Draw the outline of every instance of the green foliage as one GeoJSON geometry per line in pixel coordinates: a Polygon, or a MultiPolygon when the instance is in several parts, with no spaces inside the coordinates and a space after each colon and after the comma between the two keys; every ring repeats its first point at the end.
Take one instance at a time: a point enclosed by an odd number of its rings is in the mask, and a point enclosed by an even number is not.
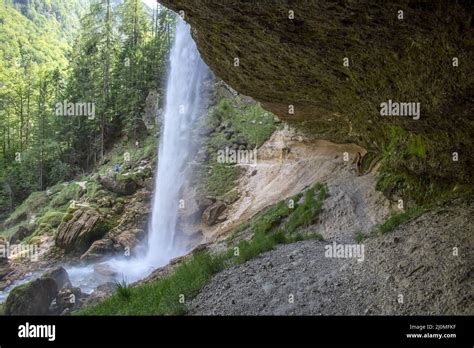
{"type": "Polygon", "coordinates": [[[393,215],[378,228],[379,233],[384,234],[390,232],[403,223],[409,220],[419,216],[424,212],[424,209],[418,207],[416,208],[412,208],[408,209],[404,212],[393,215]]]}
{"type": "Polygon", "coordinates": [[[97,238],[98,239],[105,235],[108,232],[114,228],[117,224],[117,218],[113,218],[109,219],[100,219],[94,226],[90,233],[91,237],[91,238],[95,239],[97,238]]]}
{"type": "Polygon", "coordinates": [[[61,207],[69,204],[71,200],[77,200],[80,198],[82,191],[81,187],[77,184],[73,182],[66,185],[63,190],[62,190],[56,195],[52,198],[51,205],[53,207],[61,207]]]}
{"type": "Polygon", "coordinates": [[[71,220],[74,216],[72,212],[67,212],[64,216],[62,222],[67,222],[71,220]]]}
{"type": "MultiPolygon", "coordinates": [[[[84,308],[75,313],[79,315],[184,315],[187,309],[186,303],[198,293],[214,274],[233,264],[240,264],[264,252],[271,250],[278,244],[294,242],[309,239],[323,239],[319,233],[304,234],[298,233],[290,235],[286,234],[283,229],[279,227],[294,211],[287,207],[288,202],[282,201],[254,217],[250,222],[242,224],[235,229],[234,235],[251,228],[254,233],[251,240],[242,240],[222,254],[211,255],[207,252],[197,252],[189,260],[182,263],[168,276],[155,282],[135,287],[130,287],[124,284],[119,285],[118,292],[97,305],[84,308]]],[[[319,183],[307,190],[312,194],[305,194],[306,199],[312,201],[307,203],[307,207],[314,206],[311,196],[317,195],[316,201],[324,199],[326,195],[326,187],[319,183]]],[[[292,197],[296,200],[301,198],[302,194],[292,197]]]]}
{"type": "Polygon", "coordinates": [[[419,134],[418,134],[411,137],[410,138],[408,142],[407,148],[407,152],[408,154],[413,156],[417,156],[421,158],[425,158],[427,153],[428,149],[430,143],[427,138],[419,134]]]}
{"type": "Polygon", "coordinates": [[[227,147],[231,147],[234,142],[239,138],[245,140],[247,144],[247,150],[250,151],[262,145],[271,135],[275,129],[274,118],[272,114],[266,111],[258,104],[243,104],[238,101],[222,98],[203,121],[203,126],[212,129],[224,126],[226,130],[232,130],[232,135],[226,138],[223,131],[217,131],[210,134],[205,143],[207,151],[209,155],[208,166],[203,167],[198,174],[200,181],[205,186],[200,190],[214,196],[222,196],[234,188],[239,177],[240,173],[240,168],[231,163],[219,163],[217,159],[219,151],[223,151],[227,147]]]}
{"type": "Polygon", "coordinates": [[[199,174],[201,179],[200,182],[203,182],[207,184],[205,190],[209,195],[217,196],[221,196],[230,191],[236,185],[236,181],[239,177],[240,172],[240,168],[236,166],[223,163],[213,162],[209,166],[205,166],[199,174]]]}
{"type": "Polygon", "coordinates": [[[124,279],[122,282],[120,282],[116,283],[116,286],[117,296],[125,300],[127,300],[131,297],[132,293],[131,289],[124,279]]]}
{"type": "Polygon", "coordinates": [[[231,100],[223,98],[215,108],[207,121],[211,125],[216,125],[220,123],[228,124],[231,127],[237,132],[234,138],[238,135],[245,137],[251,148],[259,147],[267,140],[268,140],[275,129],[274,116],[269,112],[263,109],[260,104],[240,105],[235,105],[231,100]]]}
{"type": "Polygon", "coordinates": [[[47,205],[48,198],[45,192],[34,192],[19,206],[15,210],[4,223],[4,226],[11,226],[23,221],[28,221],[31,217],[33,213],[37,213],[42,208],[47,205]]]}
{"type": "MultiPolygon", "coordinates": [[[[284,234],[280,232],[276,234],[267,235],[262,232],[256,232],[251,240],[251,241],[244,240],[240,241],[237,245],[238,254],[236,256],[234,260],[237,264],[243,263],[264,252],[271,250],[280,242],[286,241],[284,234]]],[[[228,251],[230,256],[235,252],[232,249],[228,251]]]]}
{"type": "Polygon", "coordinates": [[[307,189],[304,193],[304,200],[301,204],[297,204],[303,195],[299,194],[286,201],[281,201],[254,217],[250,223],[239,226],[233,233],[233,238],[227,241],[231,243],[235,236],[249,228],[253,231],[253,236],[251,240],[240,240],[236,246],[238,249],[231,249],[227,252],[229,257],[235,256],[234,261],[237,263],[243,263],[261,253],[273,249],[277,244],[289,243],[309,239],[323,239],[319,233],[310,232],[305,234],[296,232],[304,227],[308,227],[314,223],[321,210],[322,204],[327,195],[327,187],[317,182],[315,185],[307,189]],[[294,207],[290,208],[290,200],[292,201],[294,207]],[[234,250],[238,250],[237,256],[234,250]]]}
{"type": "Polygon", "coordinates": [[[282,227],[286,232],[291,234],[298,230],[299,228],[303,227],[307,227],[315,223],[317,218],[320,214],[323,202],[327,195],[327,188],[319,183],[318,183],[312,187],[305,192],[305,197],[304,202],[296,207],[286,223],[282,227]]]}
{"type": "Polygon", "coordinates": [[[208,253],[204,252],[198,252],[190,260],[180,264],[174,272],[168,277],[155,282],[139,287],[126,287],[126,296],[118,293],[95,306],[82,309],[75,314],[82,315],[179,315],[184,313],[186,308],[184,303],[180,303],[180,296],[183,295],[185,300],[192,298],[208,281],[212,275],[223,269],[225,258],[222,256],[212,256],[208,253]]]}
{"type": "MultiPolygon", "coordinates": [[[[146,98],[150,90],[155,90],[162,96],[161,81],[164,75],[172,37],[175,14],[163,8],[153,16],[153,23],[140,0],[126,0],[117,5],[112,1],[91,1],[88,11],[84,11],[83,2],[76,0],[30,0],[19,4],[17,0],[0,2],[0,100],[0,139],[4,139],[0,147],[0,219],[9,214],[32,192],[42,190],[59,182],[71,180],[81,172],[93,169],[103,160],[106,149],[124,134],[134,145],[136,140],[142,141],[146,134],[141,120],[146,98]],[[94,103],[95,117],[58,115],[58,103],[94,103]]],[[[156,138],[149,137],[140,147],[131,153],[133,161],[156,155],[156,138]]],[[[64,197],[58,197],[53,206],[58,207],[69,198],[68,193],[63,193],[64,197]]],[[[89,195],[94,196],[96,191],[93,187],[89,195]]]]}
{"type": "Polygon", "coordinates": [[[59,226],[66,214],[62,212],[54,211],[48,211],[42,216],[38,219],[38,223],[41,225],[42,224],[46,224],[54,228],[59,226]]]}
{"type": "Polygon", "coordinates": [[[291,210],[287,201],[280,201],[275,205],[256,217],[254,222],[252,223],[252,227],[255,232],[256,233],[260,232],[264,234],[267,233],[277,226],[286,218],[291,214],[291,210]]]}
{"type": "Polygon", "coordinates": [[[94,180],[89,180],[91,181],[87,181],[86,186],[86,197],[88,201],[94,201],[98,195],[98,193],[100,189],[100,184],[94,180]]]}
{"type": "Polygon", "coordinates": [[[367,235],[365,234],[361,231],[357,231],[354,235],[354,238],[357,243],[360,243],[367,238],[367,235]]]}

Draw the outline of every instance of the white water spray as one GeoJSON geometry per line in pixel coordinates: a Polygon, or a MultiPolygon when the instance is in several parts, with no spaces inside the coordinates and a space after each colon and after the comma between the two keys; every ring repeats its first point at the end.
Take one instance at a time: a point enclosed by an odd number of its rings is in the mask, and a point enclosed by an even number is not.
{"type": "MultiPolygon", "coordinates": [[[[116,280],[124,280],[132,282],[142,279],[158,267],[166,265],[170,260],[187,252],[185,243],[180,243],[177,239],[177,226],[180,191],[187,179],[184,171],[193,149],[191,136],[192,131],[197,125],[203,107],[206,93],[203,86],[205,79],[209,72],[207,67],[200,57],[196,45],[191,36],[190,27],[183,20],[178,19],[174,43],[170,53],[170,69],[166,86],[166,100],[164,116],[164,124],[160,139],[157,174],[155,178],[155,191],[153,199],[152,214],[148,234],[147,245],[138,249],[137,256],[110,259],[107,263],[116,274],[116,280]]],[[[95,273],[91,265],[87,267],[74,267],[68,269],[72,283],[89,292],[100,282],[101,277],[95,273]]]]}
{"type": "Polygon", "coordinates": [[[166,90],[166,103],[164,117],[165,123],[160,145],[158,170],[156,178],[151,227],[149,234],[147,260],[153,264],[167,263],[170,259],[184,253],[183,246],[178,244],[175,237],[179,200],[184,197],[179,197],[180,191],[186,180],[184,170],[189,160],[192,147],[190,135],[202,110],[203,82],[208,73],[208,68],[201,59],[195,43],[191,36],[189,26],[180,19],[177,25],[175,42],[171,54],[171,68],[166,90]]]}

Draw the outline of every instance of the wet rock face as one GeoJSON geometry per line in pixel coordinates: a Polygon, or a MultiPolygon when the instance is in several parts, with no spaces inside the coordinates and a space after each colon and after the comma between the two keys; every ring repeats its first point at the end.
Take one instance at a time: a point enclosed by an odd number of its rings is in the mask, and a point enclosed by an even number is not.
{"type": "Polygon", "coordinates": [[[114,244],[112,240],[108,238],[104,238],[93,242],[89,249],[82,255],[81,255],[80,259],[85,261],[86,260],[88,261],[97,260],[103,257],[108,254],[112,253],[114,249],[113,248],[114,244]]]}
{"type": "Polygon", "coordinates": [[[111,296],[116,290],[117,288],[117,284],[112,282],[108,282],[98,286],[92,293],[85,301],[84,304],[86,306],[91,306],[96,304],[111,296]]]}
{"type": "Polygon", "coordinates": [[[58,291],[58,287],[55,280],[51,278],[40,278],[33,281],[15,288],[11,291],[5,303],[5,315],[45,315],[49,313],[49,307],[53,299],[55,298],[58,291]]]}
{"type": "Polygon", "coordinates": [[[473,63],[467,53],[472,30],[468,1],[427,3],[407,0],[399,2],[387,1],[376,3],[368,0],[348,2],[334,1],[287,1],[257,2],[248,1],[160,0],[162,4],[177,12],[183,10],[186,20],[193,26],[193,35],[203,58],[217,76],[241,93],[253,97],[279,117],[298,124],[316,137],[338,142],[354,142],[368,149],[380,152],[383,145],[389,142],[393,125],[426,138],[427,152],[420,157],[412,156],[401,161],[403,166],[414,175],[425,175],[472,184],[472,156],[466,156],[453,165],[451,156],[453,151],[469,153],[473,143],[473,128],[469,111],[473,109],[469,83],[465,77],[472,71],[473,63]],[[380,104],[389,100],[404,102],[420,102],[421,112],[419,121],[409,117],[381,117],[380,104]],[[461,63],[454,68],[453,57],[458,58],[461,63]],[[344,66],[344,58],[348,58],[348,66],[344,66]],[[290,9],[295,18],[290,19],[290,9]],[[399,11],[403,11],[401,20],[399,11]]]}
{"type": "Polygon", "coordinates": [[[218,222],[218,219],[221,213],[226,209],[226,205],[222,202],[218,201],[210,206],[204,210],[202,217],[203,222],[209,226],[211,226],[218,222]]]}
{"type": "Polygon", "coordinates": [[[118,180],[110,175],[100,175],[99,180],[100,184],[110,191],[122,195],[130,195],[136,192],[138,188],[137,184],[132,177],[122,179],[118,180]]]}
{"type": "Polygon", "coordinates": [[[61,289],[67,287],[71,285],[69,277],[67,271],[62,267],[58,267],[44,273],[41,278],[51,278],[56,282],[58,289],[61,289]]]}
{"type": "Polygon", "coordinates": [[[100,214],[97,210],[88,208],[82,208],[77,210],[71,215],[67,221],[63,221],[58,228],[57,236],[55,241],[56,245],[67,252],[82,253],[96,240],[102,237],[106,232],[104,223],[100,214]]]}

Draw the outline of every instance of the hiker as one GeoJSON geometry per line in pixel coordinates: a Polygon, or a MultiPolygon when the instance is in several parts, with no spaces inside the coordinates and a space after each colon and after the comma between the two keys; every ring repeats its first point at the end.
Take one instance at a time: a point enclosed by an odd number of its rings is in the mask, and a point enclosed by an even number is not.
{"type": "Polygon", "coordinates": [[[362,157],[360,152],[357,153],[356,164],[356,172],[357,176],[360,176],[361,174],[361,159],[362,157]]]}

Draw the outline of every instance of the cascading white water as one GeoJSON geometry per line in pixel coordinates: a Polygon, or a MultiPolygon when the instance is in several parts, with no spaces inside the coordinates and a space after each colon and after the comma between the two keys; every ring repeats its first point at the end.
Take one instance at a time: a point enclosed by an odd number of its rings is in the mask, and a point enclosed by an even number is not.
{"type": "MultiPolygon", "coordinates": [[[[170,53],[170,67],[166,87],[166,96],[163,126],[160,139],[158,161],[158,169],[155,178],[155,191],[153,199],[152,214],[148,234],[147,244],[140,247],[133,258],[125,257],[110,259],[107,263],[116,274],[119,281],[123,279],[128,282],[133,282],[147,276],[153,269],[165,265],[173,258],[183,254],[188,250],[181,244],[176,242],[176,231],[180,196],[180,191],[186,180],[184,171],[193,149],[192,138],[192,131],[197,125],[204,104],[206,92],[204,86],[205,79],[209,72],[208,68],[202,60],[191,36],[190,26],[179,18],[177,23],[174,43],[170,53]]],[[[72,267],[67,269],[73,285],[79,286],[85,291],[91,291],[98,283],[103,282],[102,277],[94,273],[93,265],[85,267],[72,267]]]]}
{"type": "Polygon", "coordinates": [[[161,138],[158,169],[156,177],[151,226],[149,233],[147,259],[153,264],[164,263],[184,252],[181,246],[176,244],[175,235],[180,191],[186,180],[184,172],[192,147],[190,135],[202,110],[203,82],[208,72],[208,68],[201,59],[195,43],[191,37],[190,28],[181,18],[177,24],[175,41],[170,58],[171,63],[166,92],[166,100],[164,118],[164,128],[161,138]]]}

